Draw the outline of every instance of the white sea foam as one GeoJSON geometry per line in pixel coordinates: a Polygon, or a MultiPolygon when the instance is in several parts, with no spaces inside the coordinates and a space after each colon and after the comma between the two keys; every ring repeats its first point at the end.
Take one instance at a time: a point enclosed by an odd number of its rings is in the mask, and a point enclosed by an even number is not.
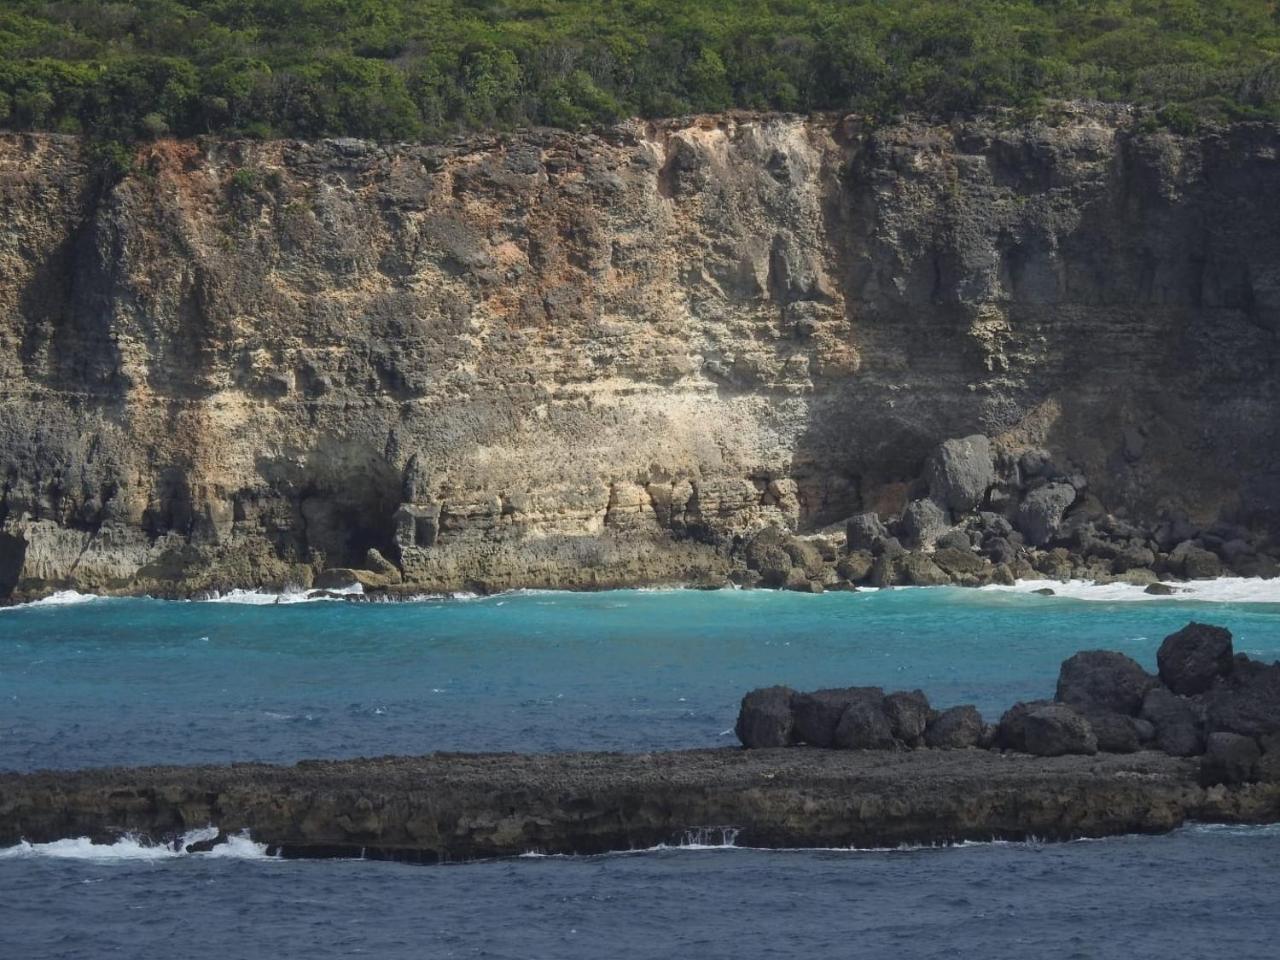
{"type": "Polygon", "coordinates": [[[168,845],[145,842],[135,835],[127,835],[109,844],[93,843],[88,837],[70,838],[44,843],[21,842],[16,846],[0,849],[0,859],[46,858],[104,862],[139,861],[147,862],[172,860],[191,856],[224,859],[258,860],[269,859],[266,845],[255,842],[245,833],[228,836],[226,843],[220,844],[203,853],[186,853],[186,847],[190,844],[214,839],[220,833],[216,827],[206,827],[187,832],[177,844],[168,845]]]}
{"type": "Polygon", "coordinates": [[[37,600],[0,609],[20,609],[70,605],[101,601],[107,598],[92,594],[81,593],[74,590],[62,590],[37,600]]]}
{"type": "Polygon", "coordinates": [[[235,589],[202,602],[242,604],[247,605],[271,605],[326,601],[348,596],[362,596],[364,592],[362,584],[356,583],[343,587],[321,591],[311,590],[292,590],[278,593],[253,590],[235,589]]]}
{"type": "Polygon", "coordinates": [[[984,592],[1027,593],[1049,588],[1055,597],[1102,602],[1188,601],[1205,602],[1256,603],[1280,603],[1280,578],[1272,579],[1225,577],[1212,580],[1169,583],[1175,592],[1170,597],[1146,593],[1144,587],[1125,583],[1100,584],[1084,580],[1022,580],[1013,585],[989,585],[977,589],[984,592]]]}

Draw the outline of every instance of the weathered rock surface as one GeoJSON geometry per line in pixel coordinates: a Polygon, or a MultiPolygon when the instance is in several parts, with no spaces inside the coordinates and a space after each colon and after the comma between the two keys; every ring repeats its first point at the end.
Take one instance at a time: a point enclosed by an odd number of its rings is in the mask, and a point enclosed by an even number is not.
{"type": "Polygon", "coordinates": [[[743,745],[752,748],[784,747],[792,743],[794,723],[792,708],[795,692],[788,687],[777,686],[752,691],[744,696],[734,731],[743,745]]]}
{"type": "Polygon", "coordinates": [[[1231,633],[1223,628],[1193,622],[1164,639],[1158,651],[1157,658],[1160,679],[1175,693],[1188,696],[1206,692],[1220,678],[1226,677],[1232,670],[1234,653],[1231,633]]]}
{"type": "Polygon", "coordinates": [[[926,466],[926,476],[931,496],[951,510],[965,512],[974,510],[981,504],[989,487],[995,482],[996,477],[993,464],[990,440],[984,435],[978,435],[944,441],[931,455],[926,466]]]}
{"type": "Polygon", "coordinates": [[[1022,728],[1026,751],[1034,755],[1050,757],[1072,754],[1094,755],[1098,750],[1097,739],[1088,721],[1070,707],[1055,704],[1030,710],[1023,719],[1022,728]]]}
{"type": "MultiPolygon", "coordinates": [[[[1209,529],[1219,517],[1273,531],[1279,494],[1280,224],[1258,197],[1280,195],[1277,127],[1247,122],[1194,137],[1138,133],[1124,108],[1065,106],[1055,124],[1012,125],[1003,117],[870,125],[853,118],[725,117],[625,125],[597,134],[533,131],[433,145],[159,141],[137,147],[133,174],[114,184],[96,174],[86,142],[64,136],[0,136],[0,597],[29,598],[61,588],[180,595],[235,586],[308,587],[327,569],[384,592],[547,586],[588,588],[659,582],[725,583],[742,562],[733,550],[766,525],[805,535],[863,511],[894,518],[916,497],[929,453],[950,438],[990,437],[996,476],[983,505],[1018,522],[1033,548],[1072,532],[1076,511],[1114,510],[1163,529],[1156,573],[1199,578],[1224,567],[1276,572],[1264,540],[1209,529]],[[395,569],[371,569],[371,547],[395,569]]],[[[938,460],[939,494],[956,507],[977,497],[986,470],[938,460]]],[[[1007,531],[991,551],[1014,572],[1021,548],[1007,531]]],[[[1145,561],[1146,541],[1110,560],[1145,561]]]]}
{"type": "Polygon", "coordinates": [[[1201,782],[1207,785],[1218,784],[1239,784],[1255,779],[1257,764],[1261,757],[1259,746],[1254,738],[1226,732],[1216,732],[1209,735],[1204,756],[1201,761],[1201,782]]]}
{"type": "Polygon", "coordinates": [[[1149,752],[1122,756],[1040,758],[983,751],[838,752],[791,748],[783,750],[711,750],[652,754],[452,755],[344,761],[308,761],[289,768],[247,764],[230,767],[116,769],[62,773],[0,774],[0,846],[81,836],[108,843],[128,831],[163,842],[213,822],[229,835],[242,830],[289,857],[364,856],[431,862],[538,852],[586,854],[672,843],[701,828],[733,827],[740,845],[769,847],[868,846],[1027,838],[1054,839],[1169,830],[1187,822],[1270,822],[1280,817],[1280,784],[1201,788],[1198,762],[1149,752]]]}
{"type": "Polygon", "coordinates": [[[977,746],[984,733],[984,725],[981,716],[974,706],[968,705],[961,705],[944,710],[928,724],[924,734],[924,743],[931,748],[954,749],[962,749],[977,746]]]}
{"type": "Polygon", "coordinates": [[[1061,665],[1056,694],[1056,700],[1075,707],[1098,709],[1128,715],[1138,715],[1146,692],[1158,682],[1132,659],[1117,652],[1096,650],[1076,653],[1061,665]]]}

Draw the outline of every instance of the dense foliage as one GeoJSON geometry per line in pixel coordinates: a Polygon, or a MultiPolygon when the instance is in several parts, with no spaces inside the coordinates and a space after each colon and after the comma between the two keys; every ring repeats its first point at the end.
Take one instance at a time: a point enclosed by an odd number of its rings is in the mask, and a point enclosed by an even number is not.
{"type": "Polygon", "coordinates": [[[943,113],[1003,104],[1033,111],[1046,98],[1087,98],[1148,103],[1172,126],[1194,125],[1200,116],[1280,116],[1280,11],[1275,0],[127,0],[4,0],[0,10],[0,126],[85,132],[111,140],[206,133],[314,136],[345,134],[386,140],[436,136],[456,130],[536,123],[569,126],[634,114],[656,116],[733,108],[797,110],[846,109],[876,115],[913,111],[943,113]]]}

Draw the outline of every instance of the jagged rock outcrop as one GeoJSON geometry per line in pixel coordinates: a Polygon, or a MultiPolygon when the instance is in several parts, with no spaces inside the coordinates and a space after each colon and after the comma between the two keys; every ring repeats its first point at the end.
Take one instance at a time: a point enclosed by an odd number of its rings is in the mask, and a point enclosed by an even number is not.
{"type": "MultiPolygon", "coordinates": [[[[385,592],[750,580],[737,549],[767,525],[805,537],[861,511],[893,519],[930,492],[926,463],[946,511],[982,510],[1016,524],[977,543],[995,576],[1075,574],[1083,564],[1140,581],[1166,575],[1143,565],[1169,556],[1168,576],[1202,577],[1218,570],[1274,572],[1275,505],[1280,502],[1277,330],[1280,326],[1280,227],[1260,197],[1280,194],[1280,129],[1247,122],[1194,137],[1139,132],[1124,108],[1062,106],[1051,121],[1017,125],[1002,115],[935,124],[741,115],[625,125],[595,134],[535,131],[439,144],[160,141],[138,147],[133,172],[113,183],[94,170],[89,145],[71,136],[0,135],[0,597],[27,598],[62,587],[175,594],[233,586],[310,586],[326,568],[385,592]],[[1095,554],[1024,551],[1081,531],[1072,515],[1109,524],[1095,554]],[[928,458],[941,441],[989,437],[991,483],[980,456],[928,458]],[[371,548],[396,567],[394,575],[365,566],[371,548]]],[[[818,591],[840,580],[792,558],[783,586],[818,591]]],[[[877,578],[898,583],[892,560],[877,578]]]]}
{"type": "Polygon", "coordinates": [[[1163,640],[1158,653],[1160,677],[1147,673],[1140,664],[1121,653],[1097,650],[1079,652],[1061,664],[1055,699],[1015,703],[994,726],[986,725],[974,706],[962,705],[935,712],[922,691],[885,693],[874,687],[833,688],[798,694],[782,686],[753,691],[743,698],[736,727],[741,743],[748,748],[800,745],[858,751],[961,750],[977,747],[1050,757],[1104,753],[1128,754],[1151,748],[1173,757],[1201,757],[1200,776],[1204,783],[1280,782],[1280,663],[1266,664],[1232,652],[1232,636],[1225,628],[1193,622],[1163,640]]]}

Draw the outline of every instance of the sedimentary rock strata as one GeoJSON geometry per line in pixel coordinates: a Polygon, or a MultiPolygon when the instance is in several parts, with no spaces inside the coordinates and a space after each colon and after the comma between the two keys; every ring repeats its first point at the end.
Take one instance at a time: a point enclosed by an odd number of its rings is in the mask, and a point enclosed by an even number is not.
{"type": "Polygon", "coordinates": [[[233,586],[363,586],[373,592],[742,580],[807,590],[866,582],[971,582],[1026,574],[1127,576],[1135,580],[1275,572],[1274,507],[1279,501],[1280,226],[1263,197],[1280,195],[1280,130],[1244,123],[1191,137],[1137,131],[1125,109],[1066,106],[1033,125],[993,116],[936,124],[742,115],[624,126],[594,134],[535,131],[442,144],[161,141],[139,147],[128,176],[103,177],[86,142],[66,136],[3,135],[0,147],[0,597],[27,599],[59,588],[183,595],[233,586]],[[862,512],[890,521],[879,554],[863,523],[847,551],[843,521],[862,512]],[[784,535],[748,557],[750,540],[770,526],[784,535]]]}

